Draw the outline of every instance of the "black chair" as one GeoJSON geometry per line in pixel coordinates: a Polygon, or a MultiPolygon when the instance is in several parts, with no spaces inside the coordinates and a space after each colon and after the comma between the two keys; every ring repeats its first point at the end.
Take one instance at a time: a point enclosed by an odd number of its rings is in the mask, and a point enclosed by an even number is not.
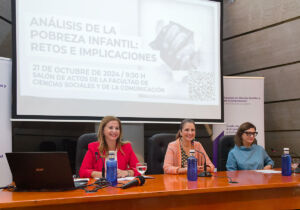
{"type": "Polygon", "coordinates": [[[162,133],[160,134],[156,134],[151,137],[147,140],[146,146],[147,150],[147,174],[163,174],[163,166],[165,154],[169,143],[175,140],[175,134],[166,133],[162,133]]]}
{"type": "Polygon", "coordinates": [[[39,150],[45,152],[53,151],[57,151],[57,146],[55,142],[51,141],[45,141],[41,142],[39,146],[39,150]]]}
{"type": "Polygon", "coordinates": [[[98,140],[97,138],[97,134],[95,133],[89,133],[81,135],[78,139],[76,151],[76,176],[80,175],[79,174],[79,170],[81,166],[81,164],[85,155],[87,150],[88,150],[88,144],[92,142],[94,142],[98,140]]]}
{"type": "Polygon", "coordinates": [[[226,164],[228,156],[229,151],[233,148],[235,144],[234,141],[234,135],[226,135],[228,136],[223,136],[220,140],[218,144],[218,155],[217,170],[220,171],[226,171],[226,164]]]}
{"type": "Polygon", "coordinates": [[[69,158],[72,170],[72,173],[75,174],[76,174],[75,164],[76,154],[77,143],[77,139],[63,139],[62,142],[63,147],[63,151],[67,151],[69,158]]]}
{"type": "Polygon", "coordinates": [[[213,155],[213,141],[209,138],[211,137],[198,137],[200,138],[196,138],[196,141],[200,142],[204,149],[211,161],[212,161],[213,155]]]}

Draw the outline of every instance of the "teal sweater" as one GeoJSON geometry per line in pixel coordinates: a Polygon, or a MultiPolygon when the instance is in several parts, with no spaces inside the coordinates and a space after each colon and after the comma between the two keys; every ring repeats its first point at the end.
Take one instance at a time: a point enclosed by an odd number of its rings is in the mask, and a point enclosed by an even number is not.
{"type": "Polygon", "coordinates": [[[235,146],[229,153],[226,165],[226,167],[228,171],[241,170],[255,170],[262,169],[267,165],[271,165],[272,167],[274,166],[274,162],[272,160],[268,155],[264,149],[264,148],[258,145],[253,145],[249,148],[242,146],[239,147],[235,145],[235,146]]]}

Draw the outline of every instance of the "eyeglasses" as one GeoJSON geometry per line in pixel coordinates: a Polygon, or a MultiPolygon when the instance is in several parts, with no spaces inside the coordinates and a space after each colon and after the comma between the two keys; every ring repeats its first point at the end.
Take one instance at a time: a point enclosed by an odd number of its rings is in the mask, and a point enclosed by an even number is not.
{"type": "Polygon", "coordinates": [[[248,136],[252,136],[256,137],[258,134],[258,132],[243,132],[248,136]]]}

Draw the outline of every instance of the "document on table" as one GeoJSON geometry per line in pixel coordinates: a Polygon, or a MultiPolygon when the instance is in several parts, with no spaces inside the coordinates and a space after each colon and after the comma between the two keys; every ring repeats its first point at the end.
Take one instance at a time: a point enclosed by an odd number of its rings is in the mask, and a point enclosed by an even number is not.
{"type": "MultiPolygon", "coordinates": [[[[118,178],[118,181],[130,181],[134,179],[136,177],[126,177],[122,178],[118,178]]],[[[150,176],[142,176],[146,179],[154,179],[154,177],[150,176]]]]}
{"type": "Polygon", "coordinates": [[[281,173],[281,171],[273,170],[254,170],[257,172],[271,174],[276,174],[281,173]]]}
{"type": "Polygon", "coordinates": [[[136,177],[125,177],[123,178],[119,178],[116,180],[121,181],[130,181],[134,179],[136,177]]]}

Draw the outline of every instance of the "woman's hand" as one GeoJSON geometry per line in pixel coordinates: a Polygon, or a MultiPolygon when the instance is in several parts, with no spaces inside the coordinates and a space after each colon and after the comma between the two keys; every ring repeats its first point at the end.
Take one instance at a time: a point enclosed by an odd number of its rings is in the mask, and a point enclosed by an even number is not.
{"type": "Polygon", "coordinates": [[[187,168],[179,168],[178,170],[178,174],[186,174],[187,172],[187,168]]]}
{"type": "Polygon", "coordinates": [[[267,170],[272,169],[272,166],[271,165],[267,165],[262,169],[267,170]]]}
{"type": "Polygon", "coordinates": [[[197,169],[198,173],[201,172],[205,171],[204,170],[204,166],[202,164],[201,166],[197,166],[197,169]]]}
{"type": "MultiPolygon", "coordinates": [[[[186,174],[187,172],[187,167],[183,168],[179,168],[178,170],[178,174],[186,174]]],[[[197,166],[197,171],[198,173],[203,171],[204,169],[203,165],[201,166],[197,166]]]]}
{"type": "Polygon", "coordinates": [[[117,177],[119,178],[123,178],[129,175],[128,171],[126,170],[117,169],[117,177]]]}
{"type": "Polygon", "coordinates": [[[94,178],[101,178],[102,176],[102,172],[97,171],[93,171],[91,174],[91,177],[94,178]]]}
{"type": "Polygon", "coordinates": [[[118,178],[122,178],[127,177],[134,176],[134,171],[132,170],[125,170],[117,169],[117,176],[118,178]]]}

